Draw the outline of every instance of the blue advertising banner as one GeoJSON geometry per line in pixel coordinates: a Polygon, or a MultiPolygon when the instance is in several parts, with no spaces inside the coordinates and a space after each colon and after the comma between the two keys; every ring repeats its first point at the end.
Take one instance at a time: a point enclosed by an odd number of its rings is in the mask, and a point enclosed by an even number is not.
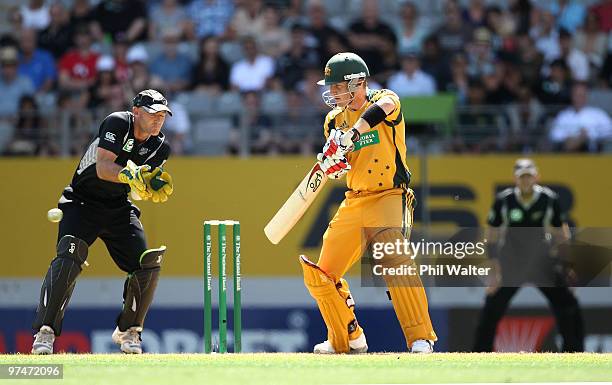
{"type": "MultiPolygon", "coordinates": [[[[311,352],[314,345],[326,339],[326,329],[318,310],[311,307],[279,308],[258,308],[243,308],[243,320],[242,343],[244,352],[311,352]]],[[[143,347],[146,352],[173,353],[178,352],[203,352],[203,312],[201,308],[153,308],[149,312],[143,337],[143,347]]],[[[70,308],[66,314],[62,334],[55,342],[55,351],[107,353],[120,351],[110,340],[119,308],[70,308]]],[[[358,319],[365,330],[370,352],[406,351],[406,343],[394,313],[391,309],[361,307],[357,311],[358,319]]],[[[12,308],[1,308],[0,313],[0,353],[30,352],[33,334],[30,327],[34,315],[34,309],[12,308]]],[[[435,351],[448,351],[448,333],[447,310],[431,309],[431,316],[439,338],[435,351]]],[[[232,351],[232,311],[228,308],[228,350],[232,351]]],[[[213,345],[217,339],[217,309],[213,311],[213,345]]]]}

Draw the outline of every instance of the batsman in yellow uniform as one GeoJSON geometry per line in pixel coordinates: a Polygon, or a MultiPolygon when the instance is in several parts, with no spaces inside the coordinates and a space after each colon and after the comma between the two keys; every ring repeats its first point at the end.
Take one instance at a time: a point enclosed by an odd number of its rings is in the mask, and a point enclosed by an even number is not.
{"type": "MultiPolygon", "coordinates": [[[[322,152],[317,157],[323,171],[331,178],[339,178],[346,175],[348,189],[345,198],[324,234],[321,254],[316,264],[301,256],[305,284],[318,306],[328,330],[328,339],[314,347],[314,353],[363,353],[368,350],[365,335],[354,314],[354,303],[347,283],[343,276],[373,242],[395,243],[408,237],[412,222],[414,195],[409,187],[410,175],[406,162],[405,125],[398,96],[390,90],[372,90],[367,87],[368,66],[358,55],[351,53],[338,53],[326,63],[325,78],[318,83],[331,87],[322,95],[326,103],[334,109],[325,116],[324,133],[327,140],[322,152]]],[[[426,295],[418,276],[384,276],[393,306],[406,339],[408,351],[430,353],[437,338],[430,320],[426,295]]],[[[390,268],[411,263],[408,256],[390,253],[384,256],[380,264],[390,268]]]]}

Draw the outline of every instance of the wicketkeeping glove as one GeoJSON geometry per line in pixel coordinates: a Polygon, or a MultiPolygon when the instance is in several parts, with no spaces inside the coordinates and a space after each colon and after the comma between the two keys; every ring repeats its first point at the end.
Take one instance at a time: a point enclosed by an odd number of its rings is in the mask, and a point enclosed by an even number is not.
{"type": "Polygon", "coordinates": [[[132,192],[134,193],[143,200],[149,199],[152,195],[147,189],[146,179],[150,173],[150,166],[146,165],[138,166],[132,163],[121,169],[118,175],[118,178],[121,182],[129,185],[132,192]]]}
{"type": "Polygon", "coordinates": [[[323,153],[319,153],[317,156],[317,159],[320,165],[322,171],[330,178],[335,179],[339,179],[347,173],[351,168],[350,164],[348,162],[344,157],[340,159],[329,158],[325,157],[323,153]]]}
{"type": "Polygon", "coordinates": [[[341,159],[354,148],[354,143],[359,140],[359,133],[355,128],[345,132],[337,129],[332,129],[324,146],[322,153],[327,158],[341,159]]]}
{"type": "Polygon", "coordinates": [[[167,201],[168,197],[173,193],[173,185],[172,178],[169,173],[165,171],[161,168],[157,166],[145,179],[147,191],[151,193],[151,198],[154,203],[159,203],[167,201]]]}

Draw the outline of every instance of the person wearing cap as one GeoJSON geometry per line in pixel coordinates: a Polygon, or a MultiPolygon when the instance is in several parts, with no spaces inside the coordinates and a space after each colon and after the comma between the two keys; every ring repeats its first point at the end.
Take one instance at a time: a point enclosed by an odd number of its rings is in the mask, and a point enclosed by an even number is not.
{"type": "MultiPolygon", "coordinates": [[[[399,98],[393,91],[382,89],[370,89],[366,79],[371,74],[364,60],[354,53],[343,52],[330,57],[324,70],[324,79],[317,83],[330,87],[322,95],[326,104],[333,108],[326,117],[323,129],[326,142],[322,151],[317,156],[319,167],[330,178],[336,179],[346,176],[348,189],[344,199],[325,232],[319,258],[316,265],[305,256],[300,257],[306,287],[317,303],[327,329],[327,340],[314,346],[314,352],[322,354],[345,353],[365,353],[368,347],[364,331],[358,322],[354,312],[355,303],[351,295],[348,283],[343,277],[352,266],[376,244],[388,246],[407,241],[411,230],[414,193],[409,187],[410,175],[406,160],[405,124],[399,98]]],[[[431,353],[437,338],[430,319],[426,294],[418,275],[410,274],[383,274],[382,278],[389,289],[388,294],[405,337],[407,349],[414,353],[431,353]]],[[[395,269],[401,266],[415,266],[410,254],[398,252],[393,248],[377,260],[372,272],[376,275],[376,269],[395,269]]]]}
{"type": "Polygon", "coordinates": [[[158,282],[165,247],[148,248],[143,227],[139,219],[141,211],[129,200],[151,200],[155,203],[166,201],[173,190],[172,177],[162,169],[170,154],[170,148],[161,129],[168,114],[172,114],[165,97],[157,91],[148,89],[138,93],[134,99],[131,111],[120,111],[110,114],[102,121],[98,133],[81,158],[71,182],[63,191],[58,206],[63,215],[59,224],[56,251],[56,256],[52,261],[43,282],[33,327],[36,333],[32,349],[32,354],[52,354],[55,337],[61,334],[63,317],[78,276],[87,262],[88,249],[98,237],[105,243],[111,257],[118,267],[128,274],[124,287],[123,307],[117,318],[117,326],[111,337],[124,353],[142,354],[140,334],[158,282]]]}
{"type": "MultiPolygon", "coordinates": [[[[31,80],[25,76],[18,73],[18,52],[16,48],[12,46],[7,46],[0,49],[0,93],[2,96],[2,103],[0,103],[0,118],[12,118],[17,114],[19,101],[24,95],[32,95],[36,92],[34,86],[31,80]]],[[[0,143],[4,141],[0,138],[0,143]]]]}
{"type": "Polygon", "coordinates": [[[546,298],[552,307],[556,318],[559,331],[563,338],[562,350],[566,352],[576,352],[583,351],[584,330],[580,307],[574,294],[567,286],[567,278],[559,274],[561,265],[557,257],[559,244],[569,240],[570,236],[567,215],[561,207],[558,195],[548,188],[538,184],[538,170],[532,159],[518,159],[514,166],[515,185],[498,193],[489,214],[486,235],[489,253],[496,271],[487,289],[487,294],[476,331],[474,351],[483,352],[493,351],[497,325],[504,315],[511,300],[522,285],[534,284],[546,298]]]}

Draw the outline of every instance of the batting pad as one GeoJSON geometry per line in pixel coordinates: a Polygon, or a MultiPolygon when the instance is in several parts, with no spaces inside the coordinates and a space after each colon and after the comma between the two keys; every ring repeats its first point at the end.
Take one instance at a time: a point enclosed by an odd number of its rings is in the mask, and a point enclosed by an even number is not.
{"type": "Polygon", "coordinates": [[[354,339],[360,336],[363,332],[357,321],[353,311],[354,303],[349,290],[347,282],[342,278],[337,284],[322,270],[315,264],[309,260],[304,256],[300,256],[300,263],[303,269],[304,275],[304,282],[311,295],[316,301],[324,321],[328,330],[328,339],[337,353],[349,353],[349,336],[354,339]]]}
{"type": "MultiPolygon", "coordinates": [[[[436,341],[437,337],[433,329],[428,310],[428,303],[425,291],[418,275],[383,275],[384,279],[387,285],[392,303],[409,348],[411,347],[413,342],[420,339],[436,341]]],[[[408,255],[386,254],[380,262],[384,268],[394,268],[404,265],[414,265],[414,261],[408,255]]],[[[373,240],[376,242],[393,243],[398,239],[403,240],[404,236],[399,230],[391,229],[387,229],[382,231],[375,235],[373,240]]]]}

